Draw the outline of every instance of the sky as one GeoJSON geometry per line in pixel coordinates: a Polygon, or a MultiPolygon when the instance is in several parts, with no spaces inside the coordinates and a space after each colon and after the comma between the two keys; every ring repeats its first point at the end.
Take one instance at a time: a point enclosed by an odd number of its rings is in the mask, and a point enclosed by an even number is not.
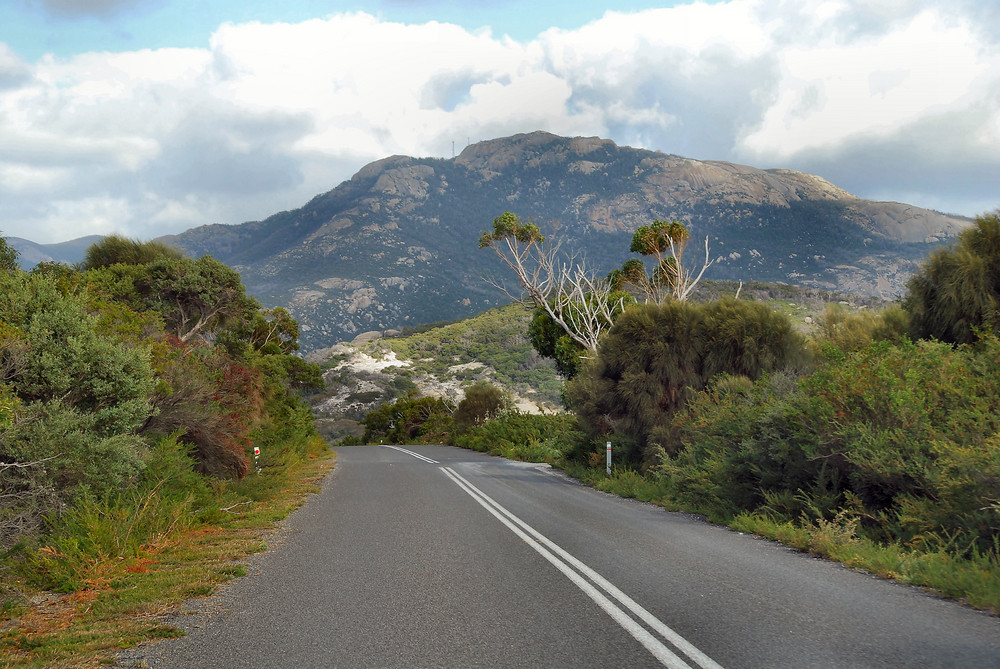
{"type": "Polygon", "coordinates": [[[449,158],[470,143],[539,129],[566,136],[599,136],[621,144],[690,157],[815,173],[856,195],[973,216],[1000,208],[1000,3],[995,0],[720,0],[713,2],[458,0],[0,0],[0,234],[48,243],[113,232],[144,240],[210,223],[236,224],[298,207],[349,178],[369,162],[391,155],[449,158]]]}

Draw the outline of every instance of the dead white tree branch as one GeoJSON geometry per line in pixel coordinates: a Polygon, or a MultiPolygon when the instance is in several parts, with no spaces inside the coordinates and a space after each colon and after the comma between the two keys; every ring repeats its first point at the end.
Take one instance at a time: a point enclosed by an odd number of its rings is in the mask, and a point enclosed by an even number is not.
{"type": "Polygon", "coordinates": [[[676,279],[674,284],[672,293],[674,298],[682,301],[686,300],[701,279],[705,271],[714,263],[714,259],[710,259],[709,244],[708,236],[706,236],[704,245],[705,249],[705,259],[697,275],[695,276],[692,269],[685,268],[682,263],[679,253],[675,252],[675,247],[673,239],[669,239],[672,254],[676,260],[676,279]]]}
{"type": "Polygon", "coordinates": [[[613,299],[610,284],[605,280],[596,278],[574,256],[560,261],[560,242],[556,240],[545,244],[545,239],[534,224],[521,222],[509,212],[494,220],[494,231],[483,235],[480,240],[480,248],[489,247],[514,273],[520,285],[520,294],[516,296],[501,283],[490,281],[512,299],[544,310],[552,320],[574,341],[591,353],[596,353],[599,337],[612,324],[615,314],[624,309],[624,298],[613,299]]]}

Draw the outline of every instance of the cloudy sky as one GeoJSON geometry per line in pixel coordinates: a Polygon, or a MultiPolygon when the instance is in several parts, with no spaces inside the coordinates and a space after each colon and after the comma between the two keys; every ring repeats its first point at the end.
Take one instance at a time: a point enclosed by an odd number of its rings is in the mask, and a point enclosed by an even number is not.
{"type": "Polygon", "coordinates": [[[0,234],[46,243],[115,232],[146,239],[207,223],[238,223],[296,207],[342,182],[370,161],[394,154],[450,158],[468,143],[538,129],[569,136],[601,136],[623,144],[692,157],[810,171],[862,197],[905,202],[971,216],[1000,207],[1000,4],[994,0],[735,0],[707,2],[468,0],[5,0],[0,3],[0,234]]]}

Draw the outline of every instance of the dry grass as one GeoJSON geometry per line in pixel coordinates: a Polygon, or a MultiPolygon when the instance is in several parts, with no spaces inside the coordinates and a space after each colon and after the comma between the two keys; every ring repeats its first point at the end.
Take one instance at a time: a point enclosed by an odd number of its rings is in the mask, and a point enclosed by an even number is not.
{"type": "Polygon", "coordinates": [[[29,597],[28,604],[0,623],[0,665],[14,667],[51,667],[88,668],[112,665],[116,652],[158,639],[182,636],[184,631],[164,623],[167,615],[178,610],[186,599],[211,595],[220,584],[246,573],[240,562],[252,554],[266,550],[266,541],[275,524],[304,503],[334,466],[334,453],[328,450],[287,468],[280,483],[268,498],[233,510],[218,523],[183,531],[156,545],[145,546],[141,556],[127,560],[112,560],[91,566],[83,589],[67,594],[38,592],[29,597]]]}

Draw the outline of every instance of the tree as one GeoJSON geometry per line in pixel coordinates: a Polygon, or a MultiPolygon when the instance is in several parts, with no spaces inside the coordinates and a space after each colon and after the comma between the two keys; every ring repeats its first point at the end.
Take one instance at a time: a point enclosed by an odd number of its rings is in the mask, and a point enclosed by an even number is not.
{"type": "Polygon", "coordinates": [[[545,245],[545,238],[535,223],[521,222],[516,215],[506,212],[494,220],[492,231],[482,233],[478,247],[491,249],[517,276],[522,291],[520,296],[515,296],[501,285],[495,284],[513,299],[522,301],[526,298],[530,305],[542,310],[569,338],[590,354],[595,353],[601,336],[625,307],[624,297],[615,294],[607,280],[594,277],[583,264],[573,260],[559,261],[559,244],[545,245]]]}
{"type": "Polygon", "coordinates": [[[247,335],[248,341],[258,350],[268,353],[277,353],[290,354],[299,349],[298,338],[300,334],[298,322],[293,318],[287,310],[281,307],[276,307],[272,309],[260,310],[255,313],[249,323],[251,330],[247,335]]]}
{"type": "Polygon", "coordinates": [[[990,214],[977,216],[974,226],[960,233],[956,246],[934,252],[922,268],[907,284],[908,292],[903,301],[903,307],[910,314],[912,335],[918,338],[935,338],[942,341],[959,344],[974,342],[977,337],[976,330],[983,327],[1000,333],[1000,209],[990,214]]]}
{"type": "Polygon", "coordinates": [[[679,300],[687,299],[705,272],[715,262],[709,259],[708,237],[705,238],[705,259],[697,275],[683,264],[683,254],[690,240],[690,231],[680,222],[655,220],[652,224],[638,228],[633,236],[630,247],[631,252],[654,258],[656,263],[648,276],[642,262],[634,259],[626,262],[620,270],[615,270],[609,278],[613,285],[621,289],[628,285],[634,285],[645,297],[646,302],[661,303],[668,297],[679,300]]]}
{"type": "Polygon", "coordinates": [[[0,272],[8,273],[12,273],[20,269],[18,261],[19,252],[8,244],[5,238],[0,235],[0,272]]]}
{"type": "Polygon", "coordinates": [[[133,280],[141,305],[161,314],[168,330],[185,343],[197,337],[204,338],[217,328],[249,318],[259,306],[255,300],[247,296],[238,273],[212,257],[207,255],[195,260],[184,258],[175,259],[160,257],[142,267],[133,280]]]}
{"type": "Polygon", "coordinates": [[[81,265],[93,282],[112,297],[126,302],[136,310],[153,310],[162,316],[168,330],[183,342],[210,337],[214,329],[251,318],[260,305],[255,300],[247,296],[239,274],[208,254],[196,260],[186,257],[177,250],[159,242],[140,242],[117,236],[110,236],[88,247],[85,260],[81,265]]]}

